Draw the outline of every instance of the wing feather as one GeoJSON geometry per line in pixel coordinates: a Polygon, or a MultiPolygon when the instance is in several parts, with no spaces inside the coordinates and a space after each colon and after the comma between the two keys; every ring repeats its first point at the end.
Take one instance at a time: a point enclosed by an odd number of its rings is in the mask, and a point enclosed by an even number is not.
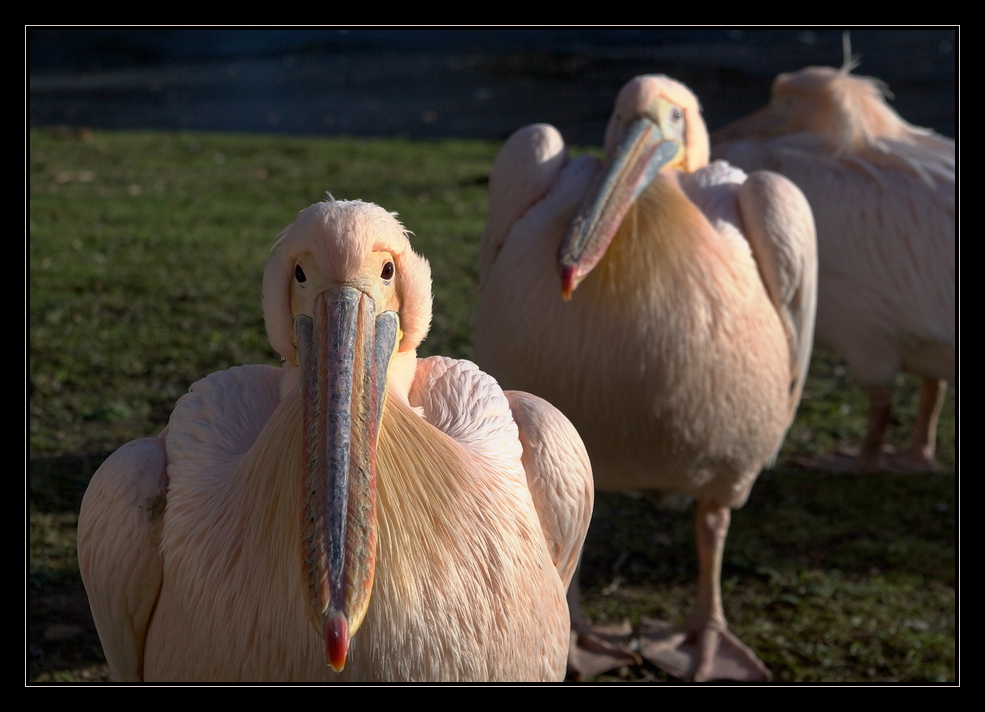
{"type": "Polygon", "coordinates": [[[510,136],[494,161],[489,180],[489,219],[481,242],[479,259],[480,289],[485,282],[513,226],[531,207],[547,193],[568,160],[567,151],[561,134],[554,127],[547,124],[535,124],[520,129],[510,136]]]}
{"type": "Polygon", "coordinates": [[[113,678],[122,681],[141,681],[143,677],[144,643],[150,619],[162,588],[163,562],[160,546],[168,483],[164,438],[155,436],[127,443],[106,460],[93,477],[83,499],[78,526],[78,552],[81,575],[87,592],[94,620],[113,678]]]}
{"type": "Polygon", "coordinates": [[[529,490],[554,564],[566,588],[574,573],[591,517],[594,497],[594,486],[587,451],[574,427],[558,410],[542,399],[519,391],[503,392],[498,383],[471,362],[436,356],[420,360],[409,398],[411,406],[422,408],[425,419],[477,455],[504,468],[515,468],[522,464],[529,490]]]}
{"type": "Polygon", "coordinates": [[[741,188],[738,197],[746,237],[749,242],[768,293],[783,322],[791,352],[790,418],[792,422],[809,369],[817,305],[817,274],[818,268],[815,226],[810,206],[803,194],[791,181],[778,174],[766,171],[759,171],[751,174],[741,188]]]}
{"type": "Polygon", "coordinates": [[[580,436],[564,415],[545,400],[521,391],[506,391],[516,421],[523,450],[522,462],[527,476],[527,482],[554,562],[566,588],[575,574],[584,540],[590,523],[594,501],[594,485],[589,457],[580,436]]]}

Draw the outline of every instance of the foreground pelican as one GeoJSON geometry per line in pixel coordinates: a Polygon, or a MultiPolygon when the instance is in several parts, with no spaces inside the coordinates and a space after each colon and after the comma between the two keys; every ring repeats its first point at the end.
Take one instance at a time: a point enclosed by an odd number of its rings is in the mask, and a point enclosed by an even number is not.
{"type": "Polygon", "coordinates": [[[587,455],[574,429],[555,408],[526,393],[506,393],[470,362],[434,357],[418,361],[415,350],[427,333],[431,315],[430,268],[412,249],[402,227],[392,215],[372,203],[329,201],[310,206],[282,235],[264,273],[264,313],[268,336],[285,361],[281,369],[260,365],[232,368],[201,379],[179,401],[163,434],[124,445],[95,474],[83,501],[78,530],[80,568],[104,651],[115,679],[127,680],[359,680],[562,680],[570,629],[565,596],[590,518],[593,494],[587,455]]]}
{"type": "Polygon", "coordinates": [[[642,653],[680,677],[766,679],[770,674],[754,653],[728,631],[721,602],[720,571],[731,508],[743,505],[760,470],[777,452],[797,407],[810,358],[815,304],[816,259],[812,216],[804,196],[785,177],[763,172],[749,176],[721,162],[708,166],[708,137],[695,96],[684,86],[662,75],[635,78],[621,90],[605,137],[606,165],[588,157],[568,161],[563,141],[555,128],[540,124],[516,131],[497,156],[490,178],[490,217],[480,251],[480,301],[474,337],[478,362],[506,386],[530,391],[548,399],[570,418],[586,442],[599,490],[677,490],[698,499],[696,526],[700,570],[697,602],[692,616],[682,625],[645,635],[642,653]]]}
{"type": "Polygon", "coordinates": [[[715,154],[747,170],[766,169],[782,173],[799,185],[810,201],[817,224],[819,263],[817,340],[842,355],[867,391],[870,402],[868,431],[857,460],[844,454],[811,459],[809,465],[833,469],[924,471],[935,470],[936,427],[948,383],[955,379],[955,148],[952,140],[906,123],[884,100],[885,88],[878,80],[849,74],[854,65],[850,61],[841,69],[811,67],[775,78],[770,106],[715,133],[715,154]],[[883,440],[890,417],[893,379],[901,369],[923,378],[922,394],[911,447],[903,453],[883,452],[883,440]]]}

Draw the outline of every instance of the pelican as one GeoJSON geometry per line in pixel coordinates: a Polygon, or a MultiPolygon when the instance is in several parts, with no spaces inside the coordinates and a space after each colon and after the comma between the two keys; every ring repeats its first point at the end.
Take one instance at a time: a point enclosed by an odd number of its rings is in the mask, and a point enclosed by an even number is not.
{"type": "Polygon", "coordinates": [[[816,66],[776,77],[769,106],[716,132],[714,154],[748,170],[765,169],[780,172],[797,184],[809,199],[817,223],[819,262],[817,340],[843,356],[866,390],[870,401],[867,434],[856,459],[850,451],[809,460],[806,464],[827,469],[926,471],[935,470],[936,427],[948,383],[955,380],[955,148],[953,140],[907,123],[885,102],[886,86],[876,79],[849,74],[856,64],[848,60],[840,70],[816,66]],[[883,440],[890,419],[893,379],[902,370],[922,377],[922,391],[911,447],[904,452],[884,451],[883,440]]]}
{"type": "MultiPolygon", "coordinates": [[[[620,91],[605,137],[605,165],[590,156],[569,160],[560,133],[549,125],[528,126],[510,137],[495,160],[490,179],[490,215],[480,251],[480,299],[475,334],[477,361],[506,387],[528,390],[551,401],[575,424],[588,449],[598,490],[675,490],[697,499],[698,595],[693,613],[682,625],[650,630],[643,636],[641,653],[674,674],[694,678],[768,679],[769,671],[752,651],[728,631],[721,599],[720,571],[731,508],[742,507],[761,468],[775,457],[795,413],[810,358],[816,294],[815,234],[809,206],[800,191],[784,177],[763,171],[749,176],[721,161],[708,165],[709,142],[696,98],[685,86],[663,75],[636,77],[620,91]]],[[[587,648],[602,643],[581,629],[579,639],[587,648]]],[[[575,628],[581,620],[570,598],[575,628]]]]}
{"type": "Polygon", "coordinates": [[[290,681],[561,680],[565,673],[569,628],[565,595],[591,515],[593,492],[588,456],[574,428],[554,407],[526,393],[505,393],[471,362],[435,357],[417,360],[416,349],[428,331],[431,315],[431,268],[413,249],[395,216],[368,202],[331,200],[310,206],[280,236],[263,277],[263,310],[268,335],[284,366],[248,365],[215,373],[194,384],[178,402],[162,435],[131,442],[112,455],[95,474],[83,499],[78,530],[79,565],[111,673],[120,680],[290,681]]]}

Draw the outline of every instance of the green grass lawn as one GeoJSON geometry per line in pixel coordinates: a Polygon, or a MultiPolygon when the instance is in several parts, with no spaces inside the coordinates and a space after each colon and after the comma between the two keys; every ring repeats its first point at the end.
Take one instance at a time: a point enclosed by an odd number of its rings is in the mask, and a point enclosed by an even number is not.
{"type": "MultiPolygon", "coordinates": [[[[279,362],[264,333],[260,301],[261,271],[275,237],[301,210],[331,192],[337,198],[362,198],[399,213],[417,250],[432,262],[435,320],[420,354],[472,358],[472,322],[477,300],[476,254],[487,211],[487,177],[498,144],[474,141],[426,142],[147,132],[90,134],[78,138],[33,131],[29,139],[29,445],[30,457],[29,680],[104,680],[107,672],[84,597],[75,556],[75,524],[86,483],[107,454],[132,439],[160,432],[176,400],[200,377],[237,364],[279,362]]],[[[954,681],[955,673],[956,506],[954,388],[950,389],[939,432],[940,475],[851,477],[810,472],[789,465],[791,457],[861,442],[867,405],[863,393],[837,358],[818,349],[798,417],[774,470],[760,477],[745,508],[734,513],[722,571],[726,611],[734,631],[758,652],[779,681],[954,681]]],[[[697,578],[691,512],[668,512],[626,495],[600,495],[586,547],[583,582],[587,614],[595,620],[682,619],[692,602],[697,578]]],[[[904,445],[917,405],[918,381],[900,376],[890,440],[904,445]]],[[[602,680],[665,680],[667,676],[650,668],[628,668],[602,680]]]]}

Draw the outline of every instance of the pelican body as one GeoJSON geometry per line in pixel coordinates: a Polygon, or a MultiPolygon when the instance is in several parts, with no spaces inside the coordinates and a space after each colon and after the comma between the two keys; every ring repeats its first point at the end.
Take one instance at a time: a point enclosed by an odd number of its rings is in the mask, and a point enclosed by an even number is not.
{"type": "Polygon", "coordinates": [[[935,469],[936,426],[948,382],[955,379],[955,148],[952,140],[906,123],[884,100],[885,86],[877,80],[849,74],[852,62],[840,70],[815,66],[776,77],[768,107],[715,132],[713,154],[747,170],[769,169],[793,180],[809,199],[817,224],[819,263],[817,340],[844,357],[870,397],[868,433],[856,460],[839,456],[819,458],[807,464],[835,469],[923,471],[935,469]],[[901,369],[923,377],[923,390],[911,448],[905,453],[883,453],[883,438],[889,421],[893,379],[901,369]]]}
{"type": "Polygon", "coordinates": [[[203,378],[180,399],[163,433],[125,445],[100,467],[86,491],[79,520],[79,565],[111,672],[117,680],[240,681],[424,681],[561,680],[565,673],[569,628],[565,595],[590,518],[593,493],[587,454],[571,424],[548,403],[524,393],[504,393],[493,379],[467,361],[415,357],[431,317],[430,268],[411,248],[403,228],[391,214],[369,203],[329,201],[310,206],[281,236],[264,275],[264,312],[268,335],[285,364],[235,367],[203,378]]]}
{"type": "Polygon", "coordinates": [[[814,317],[815,239],[809,205],[794,185],[775,173],[746,174],[721,162],[708,165],[708,139],[695,96],[681,84],[661,75],[635,78],[621,90],[606,135],[606,162],[588,156],[569,161],[561,136],[552,126],[534,125],[515,132],[497,156],[490,179],[490,216],[480,252],[480,301],[474,337],[478,363],[507,387],[528,390],[549,400],[571,419],[589,450],[597,489],[672,490],[698,499],[699,592],[694,614],[685,625],[644,638],[642,652],[676,675],[700,678],[767,679],[769,672],[753,653],[727,631],[719,588],[721,559],[731,508],[742,507],[761,468],[774,457],[793,418],[809,362],[814,317]]]}

